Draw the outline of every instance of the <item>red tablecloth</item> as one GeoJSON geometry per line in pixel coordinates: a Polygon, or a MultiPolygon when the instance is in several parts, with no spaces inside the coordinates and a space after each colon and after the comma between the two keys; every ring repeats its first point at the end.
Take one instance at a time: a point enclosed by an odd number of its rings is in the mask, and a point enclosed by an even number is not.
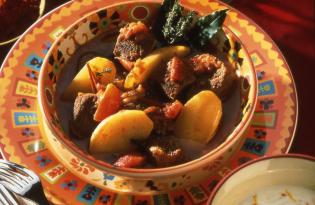
{"type": "MultiPolygon", "coordinates": [[[[302,0],[298,1],[288,0],[233,0],[231,4],[233,6],[251,18],[267,32],[280,48],[288,62],[295,80],[298,93],[299,105],[299,121],[295,140],[292,147],[291,152],[307,154],[315,156],[315,135],[313,129],[315,126],[315,121],[313,117],[315,114],[315,110],[313,106],[315,91],[315,61],[315,54],[314,7],[314,0],[302,0]]],[[[46,12],[67,1],[65,0],[47,0],[46,12]]],[[[0,64],[8,51],[12,45],[0,47],[0,64]]]]}

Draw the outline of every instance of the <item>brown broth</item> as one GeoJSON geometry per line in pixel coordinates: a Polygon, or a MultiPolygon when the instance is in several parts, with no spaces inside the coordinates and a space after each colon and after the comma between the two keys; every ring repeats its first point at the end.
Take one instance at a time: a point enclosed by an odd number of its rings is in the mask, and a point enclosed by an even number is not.
{"type": "MultiPolygon", "coordinates": [[[[117,36],[109,37],[105,37],[101,35],[82,46],[75,52],[67,62],[63,69],[57,84],[56,93],[56,102],[57,112],[63,128],[66,133],[70,136],[69,127],[69,122],[72,115],[73,103],[64,102],[60,100],[60,96],[70,83],[77,73],[84,65],[90,59],[97,56],[113,59],[113,55],[112,53],[117,36]]],[[[180,141],[186,157],[189,161],[197,158],[205,154],[214,149],[223,142],[225,141],[228,136],[240,121],[241,106],[240,86],[238,82],[235,90],[232,92],[227,100],[223,104],[223,112],[221,124],[216,134],[209,143],[205,145],[200,143],[188,140],[182,139],[180,141]]],[[[73,138],[73,142],[82,150],[89,154],[88,147],[90,138],[88,136],[86,139],[80,140],[73,138]]],[[[99,154],[95,155],[92,155],[99,159],[112,163],[116,160],[115,154],[99,154]]],[[[118,70],[122,69],[118,62],[114,61],[118,70]]]]}

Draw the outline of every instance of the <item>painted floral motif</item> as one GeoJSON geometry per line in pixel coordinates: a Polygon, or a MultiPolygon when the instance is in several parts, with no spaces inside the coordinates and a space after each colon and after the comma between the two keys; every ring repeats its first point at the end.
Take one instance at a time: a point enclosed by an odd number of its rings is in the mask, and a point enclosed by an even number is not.
{"type": "Polygon", "coordinates": [[[19,98],[16,104],[17,107],[20,108],[30,108],[30,103],[28,99],[26,98],[21,98],[20,100],[19,98]]]}
{"type": "Polygon", "coordinates": [[[155,184],[153,180],[148,180],[146,184],[146,187],[149,187],[151,191],[152,190],[158,190],[158,188],[155,184]]]}
{"type": "Polygon", "coordinates": [[[49,171],[47,174],[51,179],[52,180],[61,176],[67,171],[65,167],[61,166],[57,166],[50,170],[49,171]]]}
{"type": "Polygon", "coordinates": [[[66,190],[70,190],[72,191],[76,190],[76,189],[78,185],[76,180],[67,180],[65,181],[61,184],[61,187],[66,190]]]}
{"type": "Polygon", "coordinates": [[[85,186],[81,192],[78,197],[78,200],[84,203],[85,204],[94,204],[94,203],[98,198],[98,196],[101,190],[98,188],[94,186],[87,184],[89,185],[85,186]]]}
{"type": "Polygon", "coordinates": [[[22,136],[29,137],[34,136],[35,135],[34,131],[30,128],[27,127],[27,128],[22,129],[22,134],[21,132],[22,136]]]}
{"type": "Polygon", "coordinates": [[[124,180],[116,180],[118,181],[114,181],[114,186],[119,189],[126,189],[130,188],[129,184],[127,180],[126,181],[124,180]]]}
{"type": "Polygon", "coordinates": [[[89,27],[91,31],[94,35],[96,35],[102,31],[109,27],[110,23],[111,24],[115,26],[118,26],[120,22],[121,22],[119,13],[116,11],[111,15],[109,16],[107,10],[103,10],[99,12],[98,11],[97,15],[93,15],[90,20],[91,21],[89,25],[89,27]]]}
{"type": "Polygon", "coordinates": [[[259,101],[260,107],[262,107],[262,109],[267,110],[272,109],[274,102],[273,100],[269,99],[264,99],[259,101]]]}
{"type": "Polygon", "coordinates": [[[256,71],[258,80],[263,80],[263,79],[265,76],[265,71],[256,71]]]}
{"type": "Polygon", "coordinates": [[[36,160],[40,167],[44,167],[52,162],[53,161],[46,156],[42,155],[38,155],[36,158],[36,160]]]}
{"type": "Polygon", "coordinates": [[[267,133],[266,130],[260,129],[255,129],[254,132],[256,138],[259,139],[265,138],[267,133]]]}
{"type": "Polygon", "coordinates": [[[111,197],[112,199],[111,195],[103,194],[105,195],[101,195],[99,198],[99,202],[103,204],[107,204],[109,201],[110,203],[111,197]]]}
{"type": "Polygon", "coordinates": [[[264,141],[260,139],[259,140],[251,138],[247,138],[244,143],[242,149],[243,151],[247,151],[248,152],[256,155],[261,156],[265,155],[266,151],[269,146],[269,142],[264,141]]]}
{"type": "Polygon", "coordinates": [[[60,71],[60,69],[63,65],[65,63],[65,59],[61,51],[59,50],[55,51],[57,52],[53,52],[53,54],[49,56],[49,60],[48,61],[51,66],[52,66],[51,70],[48,75],[49,75],[50,80],[54,83],[56,83],[57,79],[57,75],[60,71]]]}
{"type": "Polygon", "coordinates": [[[107,185],[107,181],[111,181],[114,180],[115,176],[105,173],[103,173],[103,185],[107,185]]]}
{"type": "Polygon", "coordinates": [[[241,45],[238,41],[233,38],[235,37],[230,37],[228,41],[229,41],[229,49],[227,53],[228,53],[228,58],[231,63],[235,62],[239,64],[241,66],[243,63],[244,58],[243,57],[243,52],[241,46],[241,45]]]}
{"type": "Polygon", "coordinates": [[[33,53],[34,54],[29,55],[27,59],[26,60],[25,64],[28,68],[32,68],[31,69],[39,72],[43,62],[43,58],[42,57],[38,55],[33,53]]]}
{"type": "Polygon", "coordinates": [[[30,72],[29,70],[26,74],[27,77],[33,80],[38,80],[38,75],[36,71],[32,70],[30,72]]]}
{"type": "Polygon", "coordinates": [[[83,173],[83,174],[87,175],[95,171],[95,168],[85,163],[77,158],[72,158],[74,159],[71,159],[70,163],[73,167],[75,169],[79,172],[83,173]]]}

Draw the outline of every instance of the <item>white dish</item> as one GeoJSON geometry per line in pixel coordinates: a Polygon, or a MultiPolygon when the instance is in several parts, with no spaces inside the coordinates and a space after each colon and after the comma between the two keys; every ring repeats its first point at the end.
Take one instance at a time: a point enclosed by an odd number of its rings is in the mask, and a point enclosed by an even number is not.
{"type": "Polygon", "coordinates": [[[315,158],[301,155],[279,155],[277,156],[267,157],[252,161],[244,165],[227,176],[218,184],[208,202],[209,205],[220,205],[224,204],[233,205],[284,205],[315,205],[315,158]]]}

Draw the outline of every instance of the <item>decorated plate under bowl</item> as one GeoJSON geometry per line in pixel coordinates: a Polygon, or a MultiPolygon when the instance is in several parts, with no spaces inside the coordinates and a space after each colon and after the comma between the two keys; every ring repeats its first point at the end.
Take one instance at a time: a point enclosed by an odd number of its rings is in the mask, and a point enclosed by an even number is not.
{"type": "MultiPolygon", "coordinates": [[[[42,123],[39,119],[40,114],[37,101],[37,83],[38,75],[43,59],[51,44],[61,32],[79,18],[94,10],[118,3],[114,1],[85,0],[80,2],[70,2],[55,10],[33,25],[14,46],[2,66],[0,82],[0,110],[1,116],[0,132],[1,136],[0,143],[3,156],[7,159],[24,165],[33,170],[40,175],[49,200],[56,204],[201,204],[205,203],[213,187],[224,175],[236,167],[245,162],[262,156],[287,152],[292,142],[295,130],[297,117],[297,102],[295,86],[288,66],[279,50],[269,37],[255,24],[241,13],[231,8],[225,23],[245,45],[254,64],[259,82],[259,92],[258,102],[250,128],[245,137],[245,141],[238,149],[233,159],[208,179],[196,184],[162,194],[152,195],[127,195],[96,187],[82,180],[82,176],[94,170],[79,160],[73,162],[73,167],[79,171],[81,175],[75,175],[62,165],[48,149],[41,129],[42,123]]],[[[181,3],[190,8],[197,8],[206,13],[210,11],[229,7],[221,3],[215,2],[186,0],[181,3]]],[[[138,3],[130,13],[130,17],[139,20],[149,14],[144,4],[138,3]]],[[[104,181],[111,180],[110,176],[104,175],[104,181]]],[[[209,170],[217,168],[210,165],[209,170]]],[[[123,182],[116,186],[124,186],[123,182]]]]}

